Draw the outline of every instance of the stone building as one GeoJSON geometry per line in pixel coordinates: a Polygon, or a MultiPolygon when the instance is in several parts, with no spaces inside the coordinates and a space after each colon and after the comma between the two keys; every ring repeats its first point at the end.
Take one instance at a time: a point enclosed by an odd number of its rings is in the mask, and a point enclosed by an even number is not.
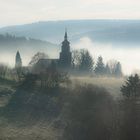
{"type": "Polygon", "coordinates": [[[72,57],[71,59],[72,55],[71,57],[70,46],[70,42],[68,41],[67,32],[65,32],[64,41],[63,40],[62,45],[59,59],[59,63],[60,67],[65,68],[70,68],[71,66],[71,61],[72,57]]]}
{"type": "Polygon", "coordinates": [[[70,47],[70,41],[69,43],[68,38],[67,31],[65,32],[64,41],[62,43],[61,50],[60,54],[59,59],[41,59],[37,62],[36,66],[41,70],[43,71],[43,69],[45,69],[52,64],[56,66],[56,67],[60,69],[67,70],[71,68],[72,52],[71,54],[70,47]]]}

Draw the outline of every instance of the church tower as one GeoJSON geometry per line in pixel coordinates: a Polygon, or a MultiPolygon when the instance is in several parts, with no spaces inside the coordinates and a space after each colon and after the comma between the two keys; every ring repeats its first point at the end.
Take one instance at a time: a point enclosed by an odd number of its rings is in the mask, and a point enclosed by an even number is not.
{"type": "Polygon", "coordinates": [[[68,40],[67,31],[65,31],[64,41],[62,43],[60,55],[59,62],[61,67],[64,68],[70,68],[71,66],[71,58],[72,56],[70,50],[70,42],[68,40]]]}
{"type": "Polygon", "coordinates": [[[17,51],[15,61],[15,68],[21,68],[22,66],[22,62],[21,57],[19,51],[17,51]]]}

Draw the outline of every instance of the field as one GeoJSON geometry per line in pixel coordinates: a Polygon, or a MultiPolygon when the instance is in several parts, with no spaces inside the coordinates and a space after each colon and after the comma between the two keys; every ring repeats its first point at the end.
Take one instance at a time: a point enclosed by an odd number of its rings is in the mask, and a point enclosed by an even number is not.
{"type": "MultiPolygon", "coordinates": [[[[21,123],[18,119],[18,121],[10,122],[12,121],[7,118],[6,118],[1,115],[0,118],[0,140],[46,140],[55,140],[59,139],[59,138],[63,132],[63,125],[58,126],[60,122],[63,117],[64,113],[60,114],[60,116],[50,121],[46,121],[45,119],[37,120],[35,115],[35,118],[31,117],[30,116],[28,113],[24,116],[28,118],[26,118],[26,122],[25,124],[23,119],[21,123]]],[[[120,97],[120,88],[124,81],[124,79],[122,78],[111,78],[103,77],[105,78],[86,77],[70,77],[71,81],[72,84],[68,85],[71,89],[74,86],[78,85],[91,84],[95,85],[99,87],[105,88],[114,98],[116,98],[120,97]]],[[[0,108],[2,108],[7,105],[16,89],[13,88],[13,86],[3,84],[3,85],[0,86],[0,108]]],[[[57,102],[57,98],[53,98],[54,102],[57,102]]],[[[42,97],[41,93],[39,96],[41,95],[42,97]]],[[[36,114],[38,116],[37,112],[36,114]]]]}
{"type": "Polygon", "coordinates": [[[103,87],[103,88],[107,89],[108,92],[111,92],[109,93],[115,97],[115,98],[120,97],[121,93],[120,92],[120,88],[123,84],[125,80],[124,78],[115,78],[109,77],[111,78],[107,77],[96,77],[98,78],[94,77],[71,77],[71,81],[72,80],[74,85],[79,84],[91,84],[95,85],[99,87],[103,87]]]}

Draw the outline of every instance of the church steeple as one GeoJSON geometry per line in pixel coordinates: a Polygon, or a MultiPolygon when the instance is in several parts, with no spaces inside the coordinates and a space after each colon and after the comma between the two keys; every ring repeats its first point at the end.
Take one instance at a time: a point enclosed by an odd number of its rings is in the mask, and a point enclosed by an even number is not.
{"type": "Polygon", "coordinates": [[[69,43],[68,38],[67,29],[65,29],[64,41],[62,43],[62,49],[70,49],[70,45],[69,47],[70,41],[69,43]]]}
{"type": "Polygon", "coordinates": [[[59,62],[62,67],[65,68],[70,68],[71,64],[71,57],[70,46],[70,42],[68,40],[67,29],[65,29],[64,41],[62,43],[61,49],[59,62]]]}
{"type": "Polygon", "coordinates": [[[67,29],[65,29],[65,34],[64,38],[66,41],[68,37],[67,34],[67,29]]]}

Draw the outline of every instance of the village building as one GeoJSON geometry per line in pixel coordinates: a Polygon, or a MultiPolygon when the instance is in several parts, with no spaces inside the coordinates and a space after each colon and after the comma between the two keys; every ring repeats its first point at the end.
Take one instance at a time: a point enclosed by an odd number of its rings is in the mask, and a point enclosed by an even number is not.
{"type": "Polygon", "coordinates": [[[62,42],[61,51],[59,57],[59,59],[40,59],[37,63],[36,65],[38,68],[44,70],[42,69],[46,69],[51,65],[53,65],[59,69],[68,70],[71,68],[72,54],[70,48],[70,41],[69,43],[68,38],[67,31],[65,32],[64,41],[62,42]]]}

